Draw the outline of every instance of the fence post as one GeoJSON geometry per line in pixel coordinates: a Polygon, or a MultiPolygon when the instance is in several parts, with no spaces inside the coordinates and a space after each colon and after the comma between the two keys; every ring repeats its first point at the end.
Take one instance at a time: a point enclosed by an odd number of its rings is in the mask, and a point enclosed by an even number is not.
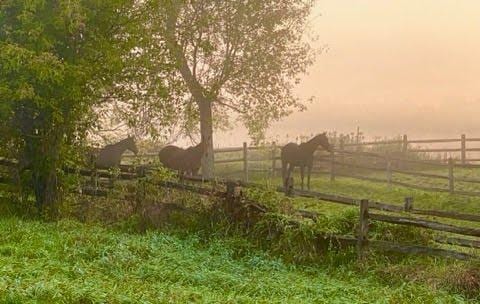
{"type": "Polygon", "coordinates": [[[274,178],[275,178],[276,172],[276,144],[275,140],[272,144],[271,156],[272,160],[272,173],[271,177],[274,178]]]}
{"type": "Polygon", "coordinates": [[[330,152],[331,167],[330,168],[330,181],[335,181],[335,152],[333,148],[333,146],[330,152]]]}
{"type": "Polygon", "coordinates": [[[404,211],[408,212],[412,211],[413,207],[413,197],[405,197],[404,202],[404,211]]]}
{"type": "Polygon", "coordinates": [[[345,158],[343,151],[344,151],[344,137],[345,136],[341,135],[339,144],[340,156],[340,161],[342,165],[342,169],[344,168],[345,158]]]}
{"type": "Polygon", "coordinates": [[[450,157],[448,160],[448,168],[449,174],[448,172],[449,182],[449,192],[452,193],[454,192],[454,160],[450,157]]]}
{"type": "Polygon", "coordinates": [[[248,182],[248,149],[247,144],[245,141],[243,144],[243,178],[245,182],[248,182]]]}
{"type": "Polygon", "coordinates": [[[369,202],[368,199],[361,199],[360,203],[359,226],[357,240],[357,253],[359,258],[362,259],[365,257],[365,249],[367,245],[368,241],[369,216],[368,210],[369,206],[369,202]]]}
{"type": "Polygon", "coordinates": [[[466,164],[466,136],[467,135],[463,134],[461,136],[461,164],[466,164]]]}
{"type": "MultiPolygon", "coordinates": [[[[402,158],[406,159],[407,158],[408,148],[408,138],[406,134],[403,135],[402,144],[402,158]]],[[[403,170],[406,166],[404,161],[401,161],[401,165],[400,165],[403,170]]]]}
{"type": "Polygon", "coordinates": [[[389,153],[387,151],[386,156],[386,174],[388,185],[391,186],[392,180],[392,174],[391,165],[392,165],[389,153]]]}

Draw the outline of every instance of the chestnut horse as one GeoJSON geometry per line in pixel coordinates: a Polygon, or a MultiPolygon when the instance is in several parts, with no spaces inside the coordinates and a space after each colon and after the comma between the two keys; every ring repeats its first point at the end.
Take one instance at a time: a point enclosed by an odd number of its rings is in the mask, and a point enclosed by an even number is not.
{"type": "Polygon", "coordinates": [[[293,143],[289,143],[281,149],[282,172],[282,176],[284,187],[287,188],[287,184],[294,167],[300,167],[301,179],[301,189],[304,190],[304,171],[307,166],[307,187],[310,191],[310,177],[313,164],[313,153],[317,150],[318,146],[322,146],[326,150],[330,152],[331,148],[325,131],[324,133],[317,135],[307,142],[299,144],[293,143]]]}
{"type": "Polygon", "coordinates": [[[103,148],[99,149],[91,149],[90,154],[91,158],[96,168],[104,168],[119,167],[123,153],[127,150],[129,150],[135,154],[138,154],[138,149],[136,146],[135,141],[133,137],[130,136],[114,144],[107,145],[103,148]]]}
{"type": "Polygon", "coordinates": [[[204,151],[204,146],[202,142],[197,145],[185,149],[172,145],[167,146],[162,149],[159,153],[159,158],[161,163],[166,167],[173,170],[177,170],[180,177],[184,174],[189,174],[194,175],[198,174],[201,164],[201,159],[203,155],[204,151]]]}

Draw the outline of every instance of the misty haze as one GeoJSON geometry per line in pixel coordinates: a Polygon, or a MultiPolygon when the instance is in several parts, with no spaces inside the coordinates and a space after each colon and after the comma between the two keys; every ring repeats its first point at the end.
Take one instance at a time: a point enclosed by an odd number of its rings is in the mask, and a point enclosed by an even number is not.
{"type": "Polygon", "coordinates": [[[450,303],[480,303],[480,68],[480,2],[476,0],[227,0],[0,0],[0,303],[450,303]]]}

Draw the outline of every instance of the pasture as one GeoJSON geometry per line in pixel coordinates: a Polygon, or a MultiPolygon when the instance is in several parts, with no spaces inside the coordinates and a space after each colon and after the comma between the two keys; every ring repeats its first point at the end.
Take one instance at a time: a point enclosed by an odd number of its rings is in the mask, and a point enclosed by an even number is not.
{"type": "MultiPolygon", "coordinates": [[[[322,199],[299,197],[287,197],[275,190],[282,183],[279,170],[271,170],[275,159],[270,150],[259,148],[248,152],[246,164],[244,152],[233,151],[217,155],[216,171],[218,176],[244,180],[247,172],[248,181],[260,186],[244,189],[244,197],[269,208],[268,212],[252,222],[248,218],[232,218],[217,207],[218,199],[205,193],[201,195],[155,186],[157,182],[177,180],[164,170],[150,172],[144,182],[122,173],[127,180],[117,180],[104,198],[72,195],[61,209],[65,220],[39,228],[41,223],[9,216],[1,223],[7,232],[2,246],[4,277],[2,284],[6,302],[51,301],[68,298],[68,302],[162,302],[181,303],[185,302],[280,303],[296,302],[407,303],[465,303],[478,301],[480,287],[479,262],[371,250],[365,260],[359,261],[355,249],[316,241],[318,234],[339,235],[355,239],[358,233],[358,207],[341,205],[322,199]],[[299,219],[295,214],[295,210],[315,214],[316,220],[299,219]],[[21,257],[22,264],[11,268],[12,261],[21,257]],[[19,268],[37,274],[30,277],[19,268]],[[28,235],[27,240],[19,235],[28,235]],[[128,278],[119,283],[121,277],[128,278]]],[[[414,208],[476,214],[480,213],[480,198],[453,193],[430,191],[377,182],[386,173],[354,168],[356,176],[368,177],[366,180],[339,175],[333,180],[326,164],[319,160],[312,176],[312,190],[330,195],[381,202],[402,207],[406,197],[413,197],[414,208]]],[[[371,223],[369,235],[370,242],[388,242],[426,246],[478,256],[478,249],[436,243],[436,239],[454,234],[386,223],[371,223]]],[[[396,173],[395,180],[422,186],[442,187],[429,177],[413,177],[396,173]]],[[[480,228],[480,222],[467,222],[456,219],[442,219],[445,224],[480,228]]],[[[479,170],[472,168],[456,168],[456,175],[476,179],[479,170]]],[[[444,174],[438,170],[422,166],[413,169],[434,174],[444,174]]],[[[139,159],[127,157],[123,162],[138,163],[139,159]]],[[[292,175],[298,182],[299,171],[295,170],[292,175]]],[[[216,185],[199,184],[207,189],[216,185]]],[[[424,219],[438,220],[431,216],[424,219]]],[[[10,198],[4,194],[4,202],[10,198]]]]}
{"type": "MultiPolygon", "coordinates": [[[[456,292],[446,291],[439,286],[435,288],[414,281],[393,281],[374,269],[359,270],[355,264],[346,260],[338,260],[336,264],[319,264],[307,266],[290,264],[252,247],[245,239],[236,237],[203,239],[201,235],[153,231],[141,235],[67,220],[49,224],[16,218],[1,218],[0,228],[3,232],[0,237],[0,302],[5,303],[475,303],[456,292]]],[[[437,261],[444,272],[447,264],[437,261]]],[[[393,266],[393,270],[400,270],[402,266],[393,266]]]]}

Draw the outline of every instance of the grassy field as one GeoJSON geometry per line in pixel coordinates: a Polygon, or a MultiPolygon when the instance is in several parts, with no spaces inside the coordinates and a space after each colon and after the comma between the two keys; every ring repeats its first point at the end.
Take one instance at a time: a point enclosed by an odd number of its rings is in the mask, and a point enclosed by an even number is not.
{"type": "Polygon", "coordinates": [[[0,219],[0,303],[469,303],[461,295],[411,281],[392,283],[368,271],[358,272],[354,263],[346,263],[342,265],[325,265],[303,266],[287,264],[258,250],[239,251],[245,244],[243,239],[213,239],[204,243],[194,234],[185,237],[174,233],[151,232],[141,235],[65,220],[54,223],[44,223],[11,217],[0,219]]]}
{"type": "MultiPolygon", "coordinates": [[[[319,231],[347,235],[355,235],[358,209],[313,199],[287,198],[275,192],[269,186],[282,184],[279,177],[272,179],[270,174],[251,172],[249,180],[268,186],[263,189],[248,190],[247,195],[262,203],[274,205],[278,212],[288,214],[291,207],[317,211],[322,215],[316,224],[306,220],[299,229],[291,226],[280,217],[267,218],[246,231],[220,220],[220,224],[195,222],[188,219],[152,227],[144,233],[133,227],[137,227],[138,215],[128,213],[130,203],[116,203],[110,198],[98,200],[83,197],[82,200],[90,200],[88,216],[82,218],[85,223],[65,219],[55,223],[47,223],[5,215],[0,221],[0,303],[454,303],[477,303],[480,299],[479,265],[451,260],[372,252],[364,263],[358,263],[354,250],[320,252],[314,248],[314,233],[319,231]]],[[[345,178],[331,182],[328,176],[315,175],[312,181],[312,189],[321,192],[379,201],[401,205],[406,196],[414,197],[414,207],[472,213],[480,213],[480,198],[416,190],[345,178]]],[[[384,224],[371,226],[371,237],[376,239],[436,245],[431,242],[433,234],[423,229],[384,224]]],[[[177,203],[198,206],[208,205],[208,199],[191,194],[148,188],[147,204],[177,203]]],[[[240,163],[217,168],[221,175],[242,168],[240,163]]],[[[449,223],[475,226],[479,225],[454,221],[444,221],[449,223]]],[[[259,166],[269,167],[266,163],[259,162],[259,166]]],[[[241,172],[232,176],[241,178],[241,172]]]]}

